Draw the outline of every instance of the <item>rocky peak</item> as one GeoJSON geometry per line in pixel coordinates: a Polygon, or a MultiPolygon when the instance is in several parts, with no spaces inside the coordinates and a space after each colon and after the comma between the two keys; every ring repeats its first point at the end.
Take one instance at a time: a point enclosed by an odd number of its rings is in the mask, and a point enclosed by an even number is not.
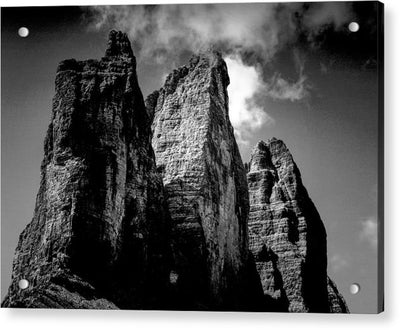
{"type": "Polygon", "coordinates": [[[41,181],[33,219],[27,226],[20,237],[13,264],[12,283],[3,306],[55,308],[158,308],[164,303],[169,279],[169,217],[165,202],[161,176],[157,173],[154,154],[151,144],[151,132],[144,102],[138,83],[129,41],[124,33],[112,31],[105,57],[101,61],[93,60],[83,61],[67,60],[60,63],[56,77],[56,93],[53,101],[52,116],[45,140],[45,150],[41,170],[41,181]],[[19,290],[18,282],[21,278],[30,282],[29,288],[23,291],[19,290]]]}
{"type": "Polygon", "coordinates": [[[164,87],[147,100],[148,113],[154,114],[152,144],[155,151],[156,161],[168,195],[167,201],[172,220],[172,235],[175,265],[175,272],[178,277],[176,289],[184,308],[231,309],[248,309],[257,302],[248,299],[256,290],[251,288],[249,283],[257,285],[255,266],[249,260],[247,235],[248,197],[246,174],[234,136],[233,129],[228,116],[228,100],[226,88],[229,82],[226,65],[219,52],[211,51],[193,56],[188,64],[176,70],[167,77],[164,87]],[[254,273],[250,272],[253,265],[254,273]]]}
{"type": "Polygon", "coordinates": [[[271,157],[269,149],[266,143],[262,141],[259,141],[253,149],[251,155],[251,159],[249,165],[250,166],[249,171],[255,171],[269,169],[273,169],[273,165],[271,161],[271,157]]]}
{"type": "Polygon", "coordinates": [[[190,59],[188,65],[185,65],[173,70],[167,77],[163,88],[167,94],[175,92],[176,88],[181,80],[183,80],[187,77],[190,79],[196,78],[194,77],[204,75],[208,71],[214,74],[220,75],[221,81],[225,89],[229,84],[229,78],[225,61],[222,58],[221,54],[215,50],[210,49],[198,54],[194,54],[190,59]]]}
{"type": "Polygon", "coordinates": [[[154,119],[154,112],[159,109],[156,104],[159,97],[164,98],[171,94],[184,92],[188,85],[193,85],[191,89],[195,92],[204,96],[217,96],[223,103],[224,110],[223,114],[228,118],[228,95],[226,89],[230,82],[226,64],[222,57],[221,53],[213,49],[208,49],[203,52],[192,55],[188,64],[175,69],[167,76],[163,87],[159,90],[155,91],[148,96],[146,100],[146,107],[149,118],[154,119]],[[177,90],[179,86],[183,91],[177,90]],[[199,89],[196,92],[195,88],[199,89]],[[209,88],[213,90],[208,91],[209,88]]]}
{"type": "Polygon", "coordinates": [[[115,57],[113,56],[119,57],[134,58],[133,52],[131,46],[131,44],[128,37],[126,33],[119,31],[112,30],[109,34],[108,43],[107,48],[105,54],[106,57],[115,57]]]}
{"type": "Polygon", "coordinates": [[[249,222],[249,245],[255,259],[258,272],[260,276],[265,296],[271,305],[282,311],[303,312],[330,312],[326,271],[327,265],[326,234],[323,223],[302,182],[300,172],[289,151],[285,144],[280,140],[274,138],[266,142],[259,142],[253,150],[247,176],[249,188],[250,205],[249,222]]]}
{"type": "Polygon", "coordinates": [[[274,138],[266,142],[260,141],[253,150],[249,166],[244,167],[230,122],[227,89],[229,78],[226,65],[220,53],[212,49],[193,56],[188,64],[173,71],[166,79],[164,86],[144,100],[137,79],[135,60],[128,37],[123,32],[111,31],[105,56],[100,60],[77,61],[73,59],[61,62],[57,71],[51,121],[46,135],[40,185],[33,218],[20,235],[13,263],[12,282],[2,306],[38,308],[104,308],[320,312],[347,312],[347,307],[336,286],[326,273],[326,233],[321,219],[302,182],[299,170],[285,144],[274,138]],[[20,290],[17,283],[24,278],[31,283],[26,290],[20,290]]]}

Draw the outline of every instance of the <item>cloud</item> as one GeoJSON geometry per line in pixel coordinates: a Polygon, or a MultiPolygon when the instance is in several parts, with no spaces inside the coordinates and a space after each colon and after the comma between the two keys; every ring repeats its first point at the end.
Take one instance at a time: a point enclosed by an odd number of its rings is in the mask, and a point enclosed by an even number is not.
{"type": "Polygon", "coordinates": [[[327,74],[328,72],[328,66],[325,64],[321,62],[320,63],[320,72],[323,74],[327,74]]]}
{"type": "Polygon", "coordinates": [[[373,216],[371,216],[361,221],[361,224],[360,239],[367,242],[371,245],[371,247],[375,248],[377,247],[378,239],[378,232],[377,234],[378,227],[377,218],[373,216]]]}
{"type": "Polygon", "coordinates": [[[137,55],[143,59],[152,59],[154,55],[158,59],[173,57],[179,51],[187,50],[197,52],[202,48],[212,44],[217,45],[222,49],[228,49],[232,52],[242,49],[263,53],[263,57],[269,60],[278,49],[281,30],[276,11],[277,4],[266,6],[262,4],[252,4],[244,9],[242,4],[231,4],[227,5],[219,4],[194,4],[188,5],[136,6],[104,6],[90,7],[89,17],[92,27],[99,29],[103,27],[120,29],[128,33],[139,51],[137,55]]]}
{"type": "Polygon", "coordinates": [[[316,3],[311,6],[308,11],[304,13],[304,24],[311,34],[316,34],[321,33],[321,31],[331,26],[336,30],[338,30],[344,26],[342,25],[348,24],[352,16],[353,16],[352,5],[351,3],[341,2],[322,2],[320,3],[316,3]]]}
{"type": "Polygon", "coordinates": [[[229,4],[190,4],[162,5],[100,6],[86,7],[85,21],[89,21],[89,26],[96,29],[107,28],[116,28],[127,32],[134,44],[138,56],[142,59],[162,61],[171,59],[178,53],[184,51],[198,52],[200,48],[214,44],[228,54],[233,54],[243,51],[256,53],[264,63],[269,61],[283,48],[299,40],[300,34],[307,34],[311,39],[330,26],[339,30],[352,14],[351,5],[346,3],[331,3],[289,3],[281,4],[277,3],[229,4]]]}
{"type": "Polygon", "coordinates": [[[300,73],[297,81],[293,82],[286,80],[282,77],[280,73],[276,73],[271,79],[268,85],[267,95],[273,99],[278,100],[289,100],[293,102],[302,100],[308,96],[311,89],[311,84],[308,83],[308,78],[301,69],[300,73]]]}
{"type": "Polygon", "coordinates": [[[276,72],[272,77],[267,84],[267,90],[266,94],[270,97],[275,100],[289,100],[293,102],[302,100],[309,96],[312,87],[308,80],[308,76],[304,74],[305,64],[305,60],[297,49],[294,49],[293,54],[294,59],[295,67],[298,73],[297,81],[291,81],[284,79],[280,73],[276,72]]]}
{"type": "Polygon", "coordinates": [[[164,65],[164,70],[168,71],[177,66],[175,63],[184,52],[197,52],[211,45],[220,50],[228,60],[229,73],[231,77],[231,85],[229,89],[231,104],[231,119],[239,141],[245,144],[247,135],[253,130],[259,129],[263,124],[274,122],[254,97],[260,94],[275,100],[297,102],[310,95],[311,85],[305,71],[304,63],[296,53],[294,62],[298,75],[296,80],[286,78],[279,72],[274,72],[268,76],[261,73],[261,69],[273,60],[281,50],[293,47],[303,37],[313,45],[318,35],[328,28],[340,29],[351,14],[351,5],[344,3],[264,3],[242,4],[212,4],[168,5],[98,6],[88,8],[85,19],[93,29],[117,29],[127,32],[132,40],[138,61],[164,65]]]}
{"type": "Polygon", "coordinates": [[[345,257],[338,254],[334,254],[329,260],[330,265],[333,271],[336,272],[340,271],[349,266],[349,262],[345,257]]]}
{"type": "Polygon", "coordinates": [[[243,63],[239,56],[230,56],[225,59],[230,77],[230,85],[228,86],[229,104],[229,114],[231,122],[235,130],[235,133],[238,143],[247,145],[247,139],[252,131],[259,129],[265,124],[272,124],[274,121],[260,106],[256,104],[255,97],[257,93],[263,93],[266,87],[262,79],[261,72],[254,66],[249,66],[243,63]]]}
{"type": "Polygon", "coordinates": [[[272,98],[276,100],[289,100],[293,102],[301,100],[308,96],[309,94],[307,82],[307,76],[301,75],[296,82],[292,83],[282,78],[280,74],[278,73],[272,77],[269,88],[267,94],[272,98]]]}

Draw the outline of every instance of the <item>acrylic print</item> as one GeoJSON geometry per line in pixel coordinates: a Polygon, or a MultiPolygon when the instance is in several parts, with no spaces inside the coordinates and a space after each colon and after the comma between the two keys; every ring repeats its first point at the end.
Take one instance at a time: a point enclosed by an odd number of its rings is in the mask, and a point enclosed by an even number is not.
{"type": "Polygon", "coordinates": [[[2,87],[2,238],[2,307],[27,308],[167,310],[336,313],[376,313],[383,310],[382,208],[383,28],[383,7],[377,2],[318,2],[310,3],[267,3],[1,8],[2,87]]]}

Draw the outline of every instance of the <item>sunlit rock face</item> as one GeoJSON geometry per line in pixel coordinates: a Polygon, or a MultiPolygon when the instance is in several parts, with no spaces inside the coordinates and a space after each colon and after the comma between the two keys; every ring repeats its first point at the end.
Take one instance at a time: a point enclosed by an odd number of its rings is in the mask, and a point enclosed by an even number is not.
{"type": "MultiPolygon", "coordinates": [[[[326,232],[320,217],[302,182],[300,172],[289,151],[283,142],[274,138],[266,142],[260,141],[253,150],[249,167],[248,179],[250,203],[249,228],[249,246],[254,256],[266,299],[276,310],[294,312],[331,312],[330,301],[328,297],[326,232]]],[[[329,285],[330,295],[333,287],[329,285]]]]}
{"type": "Polygon", "coordinates": [[[3,306],[25,307],[76,308],[157,308],[162,303],[169,280],[169,219],[164,200],[161,176],[157,173],[151,141],[150,123],[136,76],[136,62],[127,36],[120,32],[111,31],[105,56],[100,61],[94,60],[81,61],[67,60],[60,63],[56,77],[56,92],[53,102],[52,117],[45,140],[44,157],[41,168],[41,181],[33,219],[21,234],[13,263],[12,282],[3,306]],[[17,288],[19,279],[28,279],[30,286],[22,291],[17,288]]]}
{"type": "Polygon", "coordinates": [[[155,152],[158,169],[162,175],[167,195],[167,201],[172,220],[172,234],[176,281],[176,291],[181,303],[179,308],[230,309],[248,309],[256,303],[257,292],[262,295],[254,265],[248,252],[247,225],[249,206],[246,174],[235,139],[229,116],[227,88],[229,81],[226,65],[220,54],[214,51],[209,51],[192,57],[189,64],[177,69],[167,77],[164,87],[150,95],[146,102],[149,116],[154,118],[152,126],[153,132],[152,144],[155,152]]]}

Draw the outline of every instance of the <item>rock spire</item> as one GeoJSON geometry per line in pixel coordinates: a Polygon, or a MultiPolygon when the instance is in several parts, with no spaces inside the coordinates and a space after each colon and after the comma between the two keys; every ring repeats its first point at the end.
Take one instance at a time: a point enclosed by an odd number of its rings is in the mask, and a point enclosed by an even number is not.
{"type": "Polygon", "coordinates": [[[106,54],[101,61],[93,60],[83,61],[67,60],[60,63],[56,77],[56,92],[53,102],[52,117],[45,140],[44,157],[41,167],[41,181],[33,219],[21,234],[13,263],[12,283],[3,305],[17,307],[102,308],[158,308],[163,301],[169,279],[169,217],[164,198],[162,180],[156,169],[154,154],[151,144],[151,133],[143,97],[137,81],[135,60],[127,36],[120,32],[111,31],[106,54]],[[30,284],[28,289],[21,291],[18,287],[19,279],[27,279],[30,284]]]}

